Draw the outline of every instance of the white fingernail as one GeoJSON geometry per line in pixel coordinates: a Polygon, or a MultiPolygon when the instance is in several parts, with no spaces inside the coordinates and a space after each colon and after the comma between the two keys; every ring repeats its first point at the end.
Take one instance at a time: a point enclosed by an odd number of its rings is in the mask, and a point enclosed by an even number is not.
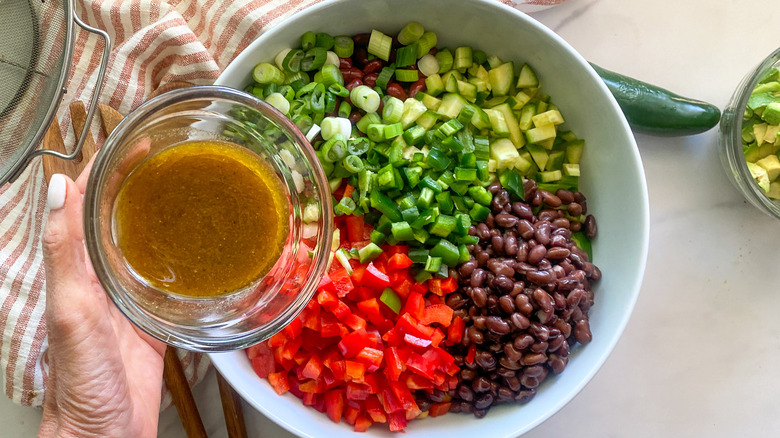
{"type": "Polygon", "coordinates": [[[50,210],[56,210],[61,208],[64,204],[66,196],[67,186],[65,176],[62,174],[53,174],[48,184],[47,205],[50,210]]]}

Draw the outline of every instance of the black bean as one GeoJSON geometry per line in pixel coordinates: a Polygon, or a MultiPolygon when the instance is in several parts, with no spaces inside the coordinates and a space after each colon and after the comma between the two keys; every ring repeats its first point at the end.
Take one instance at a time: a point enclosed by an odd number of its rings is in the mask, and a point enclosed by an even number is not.
{"type": "Polygon", "coordinates": [[[509,323],[501,318],[497,316],[487,316],[486,321],[487,329],[494,333],[501,335],[507,334],[511,332],[511,327],[509,323]]]}
{"type": "Polygon", "coordinates": [[[486,278],[486,273],[483,269],[477,268],[472,273],[470,281],[470,284],[473,288],[480,287],[483,285],[486,278]]]}
{"type": "Polygon", "coordinates": [[[495,277],[493,281],[493,288],[497,290],[499,293],[508,294],[513,290],[514,286],[514,281],[510,278],[505,275],[501,274],[495,277]]]}
{"type": "Polygon", "coordinates": [[[571,254],[570,250],[566,248],[556,247],[551,247],[546,253],[546,257],[551,260],[561,260],[567,258],[571,254]]]}
{"type": "Polygon", "coordinates": [[[512,212],[518,217],[522,219],[528,220],[532,220],[534,216],[532,208],[527,204],[520,202],[516,202],[512,204],[512,212]]]}
{"type": "Polygon", "coordinates": [[[532,335],[525,333],[527,334],[521,334],[515,337],[513,341],[513,345],[515,349],[520,350],[524,350],[531,346],[535,341],[532,335]]]}
{"type": "Polygon", "coordinates": [[[471,387],[470,387],[466,385],[460,385],[458,389],[458,391],[457,395],[462,399],[466,401],[473,401],[474,397],[474,392],[471,387]]]}
{"type": "Polygon", "coordinates": [[[534,237],[534,226],[528,219],[523,219],[517,222],[517,231],[520,237],[527,240],[534,237]]]}
{"type": "Polygon", "coordinates": [[[480,397],[475,401],[474,406],[477,409],[485,409],[489,407],[493,404],[494,398],[493,394],[488,393],[480,397]]]}
{"type": "Polygon", "coordinates": [[[574,202],[574,195],[571,191],[564,189],[558,189],[555,194],[561,200],[563,204],[568,204],[572,202],[574,202]]]}
{"type": "Polygon", "coordinates": [[[479,377],[472,382],[472,388],[474,392],[478,393],[482,393],[487,392],[490,388],[490,383],[488,379],[484,377],[479,377]]]}
{"type": "Polygon", "coordinates": [[[527,329],[530,325],[530,321],[528,317],[518,312],[514,312],[510,317],[510,320],[513,326],[519,330],[523,330],[527,329]]]}
{"type": "Polygon", "coordinates": [[[531,249],[528,254],[528,263],[535,265],[543,260],[547,254],[547,249],[543,244],[538,244],[531,249]]]}
{"type": "Polygon", "coordinates": [[[495,194],[496,193],[502,188],[500,182],[496,181],[495,181],[488,186],[487,189],[491,194],[495,194]]]}
{"type": "Polygon", "coordinates": [[[503,236],[499,235],[495,236],[491,236],[491,244],[493,249],[496,254],[500,254],[504,253],[504,240],[503,236]]]}
{"type": "Polygon", "coordinates": [[[547,245],[550,243],[552,228],[550,223],[546,221],[537,222],[537,224],[533,227],[535,228],[534,235],[535,240],[539,243],[543,245],[547,245]]]}
{"type": "Polygon", "coordinates": [[[571,202],[573,203],[568,204],[567,209],[568,213],[572,216],[576,217],[581,215],[583,212],[582,205],[576,202],[571,202]]]}
{"type": "Polygon", "coordinates": [[[528,280],[539,285],[545,285],[552,284],[556,280],[551,272],[543,270],[530,270],[525,274],[528,280]]]}
{"type": "Polygon", "coordinates": [[[592,215],[587,215],[584,222],[584,231],[586,236],[590,239],[594,239],[597,234],[597,227],[595,219],[592,215]]]}
{"type": "Polygon", "coordinates": [[[514,362],[518,362],[522,357],[522,352],[515,348],[513,343],[508,343],[503,346],[503,351],[507,359],[514,362]]]}
{"type": "MultiPolygon", "coordinates": [[[[506,314],[510,314],[514,313],[515,309],[515,305],[514,300],[509,294],[505,294],[500,297],[498,302],[501,308],[506,314]]],[[[513,283],[513,289],[514,287],[514,281],[513,283]]]]}
{"type": "Polygon", "coordinates": [[[562,204],[562,200],[557,196],[553,194],[546,190],[540,190],[541,196],[544,203],[549,206],[554,208],[558,207],[562,204]]]}
{"type": "Polygon", "coordinates": [[[491,370],[495,368],[497,363],[496,358],[491,352],[478,350],[475,358],[475,362],[482,368],[485,370],[491,370]]]}
{"type": "Polygon", "coordinates": [[[459,269],[460,274],[464,277],[469,277],[477,267],[479,265],[478,264],[475,259],[470,259],[470,260],[461,265],[459,269]]]}
{"type": "Polygon", "coordinates": [[[517,217],[513,215],[505,213],[501,213],[495,217],[495,221],[498,226],[505,228],[511,228],[517,225],[518,221],[517,217]]]}

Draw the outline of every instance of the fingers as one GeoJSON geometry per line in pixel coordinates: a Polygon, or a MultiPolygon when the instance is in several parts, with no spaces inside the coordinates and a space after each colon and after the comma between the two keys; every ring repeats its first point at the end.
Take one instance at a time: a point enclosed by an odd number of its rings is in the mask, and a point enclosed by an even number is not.
{"type": "Polygon", "coordinates": [[[82,195],[85,191],[88,179],[96,157],[98,153],[93,154],[89,161],[84,168],[81,173],[75,181],[78,188],[82,195]]]}
{"type": "Polygon", "coordinates": [[[87,273],[84,246],[84,238],[81,215],[82,207],[82,197],[77,185],[65,175],[55,173],[49,183],[47,203],[50,210],[43,240],[44,261],[46,270],[47,290],[47,316],[57,317],[71,315],[72,312],[61,310],[66,309],[78,308],[83,305],[89,310],[90,302],[82,303],[83,297],[89,297],[90,277],[87,273]]]}

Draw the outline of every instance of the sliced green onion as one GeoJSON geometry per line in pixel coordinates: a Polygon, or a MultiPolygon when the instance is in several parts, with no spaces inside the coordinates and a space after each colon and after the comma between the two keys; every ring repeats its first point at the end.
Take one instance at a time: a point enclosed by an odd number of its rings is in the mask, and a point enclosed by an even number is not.
{"type": "Polygon", "coordinates": [[[424,32],[424,28],[419,22],[411,21],[404,26],[399,33],[397,37],[399,42],[404,45],[408,45],[418,41],[424,32]]]}
{"type": "Polygon", "coordinates": [[[320,129],[319,125],[315,124],[313,124],[306,134],[306,137],[309,142],[312,142],[316,136],[320,133],[320,129]]]}
{"type": "Polygon", "coordinates": [[[416,82],[419,78],[418,71],[410,69],[395,69],[395,78],[400,82],[416,82]]]}
{"type": "Polygon", "coordinates": [[[378,142],[385,140],[384,129],[386,125],[382,124],[372,124],[368,125],[366,134],[371,141],[378,142]]]}
{"type": "Polygon", "coordinates": [[[281,69],[284,69],[283,64],[283,62],[288,53],[293,49],[290,48],[287,48],[283,49],[278,53],[274,59],[275,64],[281,69]]]}
{"type": "Polygon", "coordinates": [[[438,73],[442,74],[448,71],[452,68],[453,62],[453,58],[452,54],[450,50],[445,48],[445,49],[440,50],[436,53],[435,57],[439,64],[439,68],[438,73]]]}
{"type": "Polygon", "coordinates": [[[262,85],[272,84],[281,85],[284,80],[284,76],[281,70],[275,66],[267,62],[263,62],[256,65],[253,71],[253,77],[256,82],[262,85]]]}
{"type": "Polygon", "coordinates": [[[410,45],[398,48],[396,52],[396,59],[395,63],[396,67],[404,67],[414,65],[417,59],[417,45],[418,44],[414,43],[410,45]]]}
{"type": "Polygon", "coordinates": [[[354,200],[351,197],[345,196],[334,206],[334,210],[338,213],[343,215],[347,215],[352,214],[356,207],[354,200]]]}
{"type": "Polygon", "coordinates": [[[327,64],[328,65],[323,65],[320,71],[322,78],[321,83],[327,88],[334,84],[343,85],[344,81],[343,77],[337,65],[327,64]]]}
{"type": "Polygon", "coordinates": [[[301,66],[301,62],[304,58],[304,54],[303,50],[297,49],[293,49],[288,52],[284,59],[282,63],[282,68],[287,71],[293,73],[300,71],[301,66]]]}
{"type": "Polygon", "coordinates": [[[425,76],[430,76],[438,73],[439,69],[439,63],[434,55],[426,54],[417,62],[417,66],[419,71],[425,76]]]}
{"type": "MultiPolygon", "coordinates": [[[[370,124],[377,124],[381,123],[381,118],[377,113],[373,112],[368,112],[356,123],[356,127],[360,132],[365,133],[367,132],[367,129],[370,124]]],[[[354,100],[351,101],[357,106],[354,100]]],[[[357,86],[353,91],[358,88],[357,86]]]]}
{"type": "Polygon", "coordinates": [[[392,139],[399,136],[403,133],[403,129],[401,123],[392,123],[394,124],[384,125],[384,139],[392,139]]]}
{"type": "Polygon", "coordinates": [[[305,52],[300,64],[300,69],[304,71],[311,71],[316,70],[320,68],[324,65],[327,58],[327,51],[320,47],[313,47],[305,52]]]}
{"type": "Polygon", "coordinates": [[[321,132],[324,140],[328,140],[336,134],[339,134],[348,139],[351,135],[352,125],[348,118],[335,117],[325,117],[321,124],[321,132]]]}
{"type": "Polygon", "coordinates": [[[329,50],[328,52],[327,50],[327,55],[325,63],[325,65],[334,65],[338,67],[340,65],[340,61],[338,55],[333,51],[329,50]]]}
{"type": "Polygon", "coordinates": [[[353,269],[349,261],[352,258],[348,252],[345,248],[339,248],[335,253],[335,257],[346,271],[351,276],[353,272],[353,269]]]}
{"type": "Polygon", "coordinates": [[[316,45],[316,34],[312,31],[308,31],[301,36],[301,48],[304,50],[308,50],[312,48],[316,45]]]}
{"type": "Polygon", "coordinates": [[[315,46],[323,48],[326,50],[330,50],[334,45],[334,38],[329,34],[322,32],[316,33],[315,38],[315,46]]]}
{"type": "Polygon", "coordinates": [[[265,98],[266,102],[273,106],[283,114],[288,114],[290,109],[290,104],[288,100],[280,93],[276,92],[271,94],[265,98]]]}
{"type": "Polygon", "coordinates": [[[354,42],[352,38],[348,36],[341,35],[334,38],[334,52],[341,58],[348,58],[352,56],[354,51],[354,42]]]}
{"type": "Polygon", "coordinates": [[[350,91],[350,99],[353,104],[367,113],[375,112],[379,108],[380,102],[380,98],[378,93],[370,87],[363,85],[359,85],[350,91]]]}
{"type": "Polygon", "coordinates": [[[430,50],[436,46],[437,42],[437,36],[434,32],[430,31],[425,31],[417,42],[418,46],[418,52],[417,57],[418,59],[429,53],[430,50]]]}
{"type": "Polygon", "coordinates": [[[351,110],[352,110],[351,106],[348,101],[343,101],[339,104],[338,113],[338,117],[347,118],[351,114],[351,110]]]}
{"type": "Polygon", "coordinates": [[[392,78],[394,74],[395,69],[392,65],[383,67],[376,79],[376,86],[382,89],[386,89],[389,82],[392,78]]]}
{"type": "Polygon", "coordinates": [[[364,169],[364,165],[362,160],[358,156],[354,155],[347,155],[344,159],[342,165],[348,172],[353,173],[357,173],[364,169]]]}
{"type": "Polygon", "coordinates": [[[403,112],[404,106],[403,101],[395,97],[391,96],[387,96],[384,105],[382,113],[382,117],[385,122],[390,123],[396,123],[400,122],[403,112]]]}
{"type": "Polygon", "coordinates": [[[321,146],[322,157],[327,161],[332,163],[343,159],[347,154],[345,139],[341,134],[335,134],[321,146]]]}
{"type": "Polygon", "coordinates": [[[439,257],[431,256],[429,255],[426,261],[424,270],[428,272],[438,272],[439,269],[442,263],[442,259],[439,257]]]}
{"type": "Polygon", "coordinates": [[[376,30],[372,30],[367,49],[368,53],[372,54],[385,61],[388,61],[392,47],[392,37],[386,35],[380,31],[376,30]]]}

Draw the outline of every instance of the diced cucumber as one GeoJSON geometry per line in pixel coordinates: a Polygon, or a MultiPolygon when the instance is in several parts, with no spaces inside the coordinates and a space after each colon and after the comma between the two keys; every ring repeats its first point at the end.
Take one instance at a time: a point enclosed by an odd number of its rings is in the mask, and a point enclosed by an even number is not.
{"type": "Polygon", "coordinates": [[[562,166],[564,162],[565,156],[565,150],[554,150],[549,153],[549,160],[546,167],[546,170],[562,170],[562,166]]]}
{"type": "Polygon", "coordinates": [[[471,67],[473,63],[472,48],[467,46],[463,46],[455,49],[453,68],[459,70],[467,69],[471,67]]]}
{"type": "Polygon", "coordinates": [[[444,82],[439,74],[434,74],[427,77],[425,81],[427,93],[433,96],[437,96],[444,91],[444,82]]]}
{"type": "Polygon", "coordinates": [[[545,170],[550,157],[545,149],[541,146],[537,144],[527,144],[526,148],[537,165],[541,171],[545,170]]]}
{"type": "Polygon", "coordinates": [[[455,93],[447,93],[442,98],[442,103],[436,111],[436,113],[446,118],[447,120],[452,119],[457,117],[464,105],[467,104],[466,100],[461,96],[455,93]]]}
{"type": "Polygon", "coordinates": [[[496,162],[496,170],[500,170],[515,167],[515,160],[520,157],[518,151],[510,140],[506,139],[497,139],[490,144],[490,158],[496,162]]]}
{"type": "Polygon", "coordinates": [[[423,92],[418,92],[415,98],[421,101],[425,105],[428,110],[433,111],[437,110],[441,104],[441,100],[427,93],[423,92]]]}
{"type": "Polygon", "coordinates": [[[476,92],[479,93],[487,93],[489,90],[489,83],[487,80],[483,80],[479,78],[472,77],[468,79],[469,83],[474,85],[476,88],[476,92]]]}
{"type": "Polygon", "coordinates": [[[583,151],[585,143],[583,140],[577,140],[566,143],[565,147],[566,153],[566,162],[573,164],[579,164],[583,151]]]}
{"type": "Polygon", "coordinates": [[[556,130],[555,125],[550,124],[548,125],[544,125],[529,129],[525,132],[526,138],[529,143],[538,143],[550,139],[554,139],[556,135],[556,130]]]}
{"type": "Polygon", "coordinates": [[[416,124],[422,127],[426,130],[430,130],[438,120],[438,115],[434,112],[430,111],[426,111],[416,120],[416,124]]]}
{"type": "Polygon", "coordinates": [[[538,87],[539,83],[536,74],[533,70],[528,64],[524,64],[521,68],[518,76],[518,80],[516,84],[516,88],[523,88],[538,87]]]}
{"type": "Polygon", "coordinates": [[[528,151],[522,151],[515,159],[513,167],[523,174],[525,175],[534,169],[534,164],[532,161],[532,157],[528,151]]]}
{"type": "Polygon", "coordinates": [[[491,69],[498,67],[504,63],[499,57],[495,56],[489,56],[487,60],[488,64],[491,69]]]}
{"type": "Polygon", "coordinates": [[[499,66],[488,71],[491,88],[494,96],[504,96],[508,94],[511,87],[514,76],[513,62],[506,62],[499,66]]]}
{"type": "Polygon", "coordinates": [[[519,127],[518,121],[515,117],[509,104],[503,103],[492,108],[492,110],[500,112],[503,116],[509,132],[509,139],[512,141],[516,148],[522,147],[525,143],[525,139],[519,127]]]}
{"type": "Polygon", "coordinates": [[[561,180],[563,176],[561,171],[559,170],[553,170],[555,171],[551,171],[541,172],[539,176],[540,176],[541,181],[545,183],[557,181],[561,180]]]}
{"type": "Polygon", "coordinates": [[[511,97],[507,101],[513,110],[519,110],[525,106],[533,97],[522,91],[520,91],[511,97]]]}
{"type": "Polygon", "coordinates": [[[406,129],[412,125],[418,118],[424,114],[427,110],[426,106],[421,102],[415,99],[406,99],[404,102],[404,106],[403,113],[401,118],[401,122],[403,129],[406,129]]]}
{"type": "Polygon", "coordinates": [[[501,137],[508,136],[510,133],[509,128],[502,112],[492,109],[485,109],[484,112],[488,115],[493,133],[495,135],[501,137]]]}
{"type": "Polygon", "coordinates": [[[526,131],[533,126],[532,122],[532,118],[537,112],[537,105],[532,103],[526,104],[528,105],[523,106],[520,112],[520,116],[518,121],[519,127],[522,131],[526,131]]]}
{"type": "Polygon", "coordinates": [[[542,113],[537,114],[532,117],[532,121],[535,127],[550,124],[559,125],[565,122],[561,114],[558,110],[549,110],[542,113]]]}
{"type": "Polygon", "coordinates": [[[471,119],[471,124],[477,128],[481,130],[490,128],[491,126],[489,117],[481,107],[473,106],[474,110],[475,110],[474,114],[471,119]]]}
{"type": "Polygon", "coordinates": [[[476,102],[477,92],[477,87],[473,84],[466,81],[457,81],[457,92],[467,100],[472,103],[476,102]]]}
{"type": "Polygon", "coordinates": [[[579,177],[580,175],[580,168],[579,164],[576,164],[567,163],[563,164],[563,173],[567,176],[575,177],[579,177]]]}

